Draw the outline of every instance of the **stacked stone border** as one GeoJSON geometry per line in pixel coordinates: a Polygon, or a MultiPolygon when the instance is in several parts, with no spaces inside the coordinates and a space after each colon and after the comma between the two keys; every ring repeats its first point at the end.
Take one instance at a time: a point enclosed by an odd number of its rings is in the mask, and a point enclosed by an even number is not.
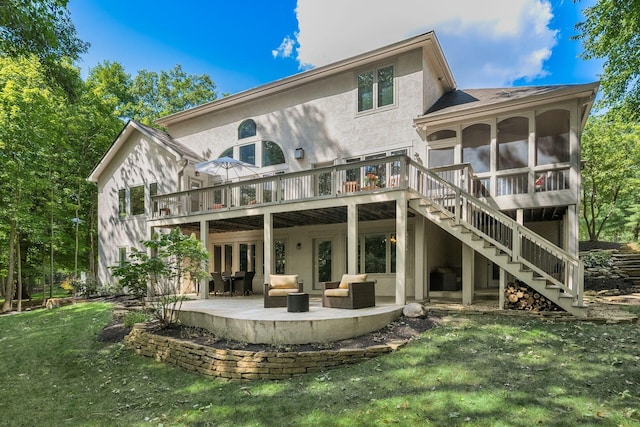
{"type": "Polygon", "coordinates": [[[334,367],[361,362],[395,350],[405,344],[404,340],[365,348],[293,352],[258,352],[230,349],[218,349],[179,339],[157,335],[147,331],[147,324],[136,324],[125,340],[126,345],[137,354],[153,358],[157,361],[168,363],[203,375],[221,378],[245,380],[270,379],[286,379],[298,375],[321,372],[334,367]]]}

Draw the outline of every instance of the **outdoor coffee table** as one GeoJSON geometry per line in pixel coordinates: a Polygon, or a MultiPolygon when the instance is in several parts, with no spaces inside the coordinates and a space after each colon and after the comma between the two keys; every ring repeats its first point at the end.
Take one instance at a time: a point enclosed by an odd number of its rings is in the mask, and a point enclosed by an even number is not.
{"type": "Polygon", "coordinates": [[[289,293],[287,296],[287,312],[309,312],[309,293],[295,293],[289,293]]]}

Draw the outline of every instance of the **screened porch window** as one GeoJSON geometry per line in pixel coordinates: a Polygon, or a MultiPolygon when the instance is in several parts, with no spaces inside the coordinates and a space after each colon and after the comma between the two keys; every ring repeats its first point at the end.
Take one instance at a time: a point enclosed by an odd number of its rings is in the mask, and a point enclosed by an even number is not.
{"type": "Polygon", "coordinates": [[[491,154],[490,150],[491,134],[491,129],[489,124],[477,124],[465,128],[462,132],[462,162],[471,164],[474,172],[481,173],[490,171],[490,162],[491,154]]]}
{"type": "Polygon", "coordinates": [[[528,148],[529,126],[528,119],[524,117],[514,117],[504,120],[498,123],[497,130],[498,158],[498,170],[528,167],[528,148]]]}
{"type": "Polygon", "coordinates": [[[433,149],[429,150],[429,154],[428,165],[429,168],[435,168],[454,164],[454,147],[447,147],[449,148],[433,149]]]}
{"type": "Polygon", "coordinates": [[[538,115],[536,118],[536,165],[541,165],[568,162],[570,158],[570,144],[569,140],[570,124],[570,118],[569,111],[565,110],[551,110],[538,115]]]}

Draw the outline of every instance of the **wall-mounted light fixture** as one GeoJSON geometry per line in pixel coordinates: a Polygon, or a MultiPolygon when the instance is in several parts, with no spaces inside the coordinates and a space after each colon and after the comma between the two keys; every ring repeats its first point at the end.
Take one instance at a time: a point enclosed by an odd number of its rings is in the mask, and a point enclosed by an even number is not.
{"type": "Polygon", "coordinates": [[[300,160],[304,158],[304,149],[302,148],[296,148],[294,152],[294,155],[295,159],[300,160]]]}
{"type": "Polygon", "coordinates": [[[296,249],[299,250],[301,250],[302,245],[301,244],[299,241],[296,245],[296,249]]]}
{"type": "Polygon", "coordinates": [[[196,177],[199,177],[200,175],[199,171],[196,171],[195,174],[196,177]]]}

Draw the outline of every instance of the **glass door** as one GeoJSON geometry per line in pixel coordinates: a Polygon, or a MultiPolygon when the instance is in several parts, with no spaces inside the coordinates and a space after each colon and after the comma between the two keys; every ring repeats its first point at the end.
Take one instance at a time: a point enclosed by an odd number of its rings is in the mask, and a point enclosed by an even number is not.
{"type": "Polygon", "coordinates": [[[332,240],[326,239],[314,239],[314,273],[313,290],[320,290],[322,282],[332,281],[332,240]]]}

